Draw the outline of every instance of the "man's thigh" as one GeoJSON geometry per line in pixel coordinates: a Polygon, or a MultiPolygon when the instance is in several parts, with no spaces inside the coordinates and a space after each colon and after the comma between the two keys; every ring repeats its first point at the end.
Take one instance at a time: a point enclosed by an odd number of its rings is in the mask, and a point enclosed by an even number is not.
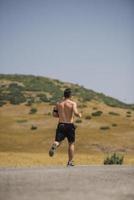
{"type": "Polygon", "coordinates": [[[65,139],[66,136],[65,133],[64,127],[60,125],[59,124],[56,130],[56,132],[55,141],[56,141],[60,142],[65,139]]]}

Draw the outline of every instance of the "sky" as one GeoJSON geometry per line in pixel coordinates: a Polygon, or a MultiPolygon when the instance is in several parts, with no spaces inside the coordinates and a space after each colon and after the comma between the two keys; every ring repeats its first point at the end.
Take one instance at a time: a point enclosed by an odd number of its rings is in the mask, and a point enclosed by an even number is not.
{"type": "Polygon", "coordinates": [[[28,74],[39,75],[52,78],[59,79],[63,81],[75,83],[116,98],[127,103],[134,103],[134,37],[134,0],[0,0],[0,73],[9,74],[28,74]]]}

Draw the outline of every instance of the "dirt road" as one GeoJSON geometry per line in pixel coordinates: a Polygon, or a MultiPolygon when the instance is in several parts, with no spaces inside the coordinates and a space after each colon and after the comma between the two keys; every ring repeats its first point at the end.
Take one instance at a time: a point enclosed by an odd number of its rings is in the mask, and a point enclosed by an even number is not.
{"type": "Polygon", "coordinates": [[[122,200],[134,200],[134,167],[122,166],[77,166],[69,168],[65,167],[51,167],[37,168],[5,169],[0,168],[0,200],[62,200],[122,200]]]}

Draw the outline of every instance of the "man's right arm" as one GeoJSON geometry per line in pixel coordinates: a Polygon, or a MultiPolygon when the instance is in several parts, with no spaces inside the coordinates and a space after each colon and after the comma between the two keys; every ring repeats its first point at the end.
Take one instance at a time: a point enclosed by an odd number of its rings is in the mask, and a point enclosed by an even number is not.
{"type": "Polygon", "coordinates": [[[59,117],[58,110],[58,108],[57,103],[55,107],[54,105],[53,112],[53,117],[59,117]]]}
{"type": "Polygon", "coordinates": [[[73,111],[75,115],[76,116],[81,118],[82,115],[80,115],[82,114],[78,112],[77,105],[75,102],[73,105],[73,111]]]}

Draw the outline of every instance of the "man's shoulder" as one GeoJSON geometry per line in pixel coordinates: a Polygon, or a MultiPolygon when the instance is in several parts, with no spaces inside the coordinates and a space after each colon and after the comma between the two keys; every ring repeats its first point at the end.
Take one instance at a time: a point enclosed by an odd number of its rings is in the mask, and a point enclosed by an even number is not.
{"type": "Polygon", "coordinates": [[[61,100],[57,102],[56,103],[57,106],[63,103],[65,101],[61,100]]]}
{"type": "Polygon", "coordinates": [[[67,100],[62,99],[64,100],[61,100],[57,102],[56,101],[56,105],[64,104],[65,103],[69,103],[73,105],[76,105],[77,104],[74,100],[70,99],[66,101],[67,100]]]}
{"type": "Polygon", "coordinates": [[[72,100],[70,100],[70,102],[72,105],[76,105],[76,102],[72,100]]]}

